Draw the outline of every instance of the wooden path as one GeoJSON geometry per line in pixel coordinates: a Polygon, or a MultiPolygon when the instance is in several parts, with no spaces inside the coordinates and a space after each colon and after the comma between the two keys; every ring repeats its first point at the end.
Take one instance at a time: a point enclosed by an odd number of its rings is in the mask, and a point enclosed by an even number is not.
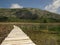
{"type": "Polygon", "coordinates": [[[34,44],[30,38],[18,27],[14,25],[14,27],[10,33],[5,39],[2,43],[1,45],[37,45],[35,44],[34,44]]]}

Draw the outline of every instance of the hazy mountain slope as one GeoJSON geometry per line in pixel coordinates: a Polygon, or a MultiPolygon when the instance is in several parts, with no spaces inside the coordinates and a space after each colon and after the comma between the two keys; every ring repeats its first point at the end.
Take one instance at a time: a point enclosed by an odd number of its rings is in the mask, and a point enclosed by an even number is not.
{"type": "Polygon", "coordinates": [[[39,20],[39,22],[46,22],[44,23],[49,22],[60,22],[60,15],[58,14],[53,13],[43,10],[32,8],[24,8],[20,9],[0,9],[0,22],[3,18],[3,22],[6,18],[6,21],[8,18],[8,21],[12,21],[10,20],[14,21],[15,20],[15,21],[19,20],[18,21],[21,19],[22,19],[26,20],[24,19],[28,20],[26,19],[31,20],[39,20]],[[14,20],[13,20],[11,19],[15,19],[14,20]],[[1,19],[1,17],[2,17],[2,18],[1,19]]]}

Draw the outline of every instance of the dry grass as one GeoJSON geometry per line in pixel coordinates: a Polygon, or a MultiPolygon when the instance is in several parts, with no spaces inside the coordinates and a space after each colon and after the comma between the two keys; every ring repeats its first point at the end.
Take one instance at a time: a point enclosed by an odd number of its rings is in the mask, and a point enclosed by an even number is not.
{"type": "Polygon", "coordinates": [[[13,28],[12,25],[8,24],[0,24],[0,45],[1,43],[9,33],[12,29],[13,28]]]}

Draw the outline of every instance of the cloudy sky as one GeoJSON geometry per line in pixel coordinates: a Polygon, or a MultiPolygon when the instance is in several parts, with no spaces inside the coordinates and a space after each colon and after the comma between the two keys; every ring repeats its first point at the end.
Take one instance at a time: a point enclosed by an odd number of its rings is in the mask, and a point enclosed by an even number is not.
{"type": "Polygon", "coordinates": [[[0,0],[0,8],[37,8],[50,11],[51,12],[60,13],[60,0],[0,0]]]}

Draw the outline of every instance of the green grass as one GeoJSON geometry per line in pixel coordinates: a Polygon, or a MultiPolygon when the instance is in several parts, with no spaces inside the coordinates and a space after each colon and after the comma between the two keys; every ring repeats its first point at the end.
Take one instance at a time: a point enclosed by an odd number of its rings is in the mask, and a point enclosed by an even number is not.
{"type": "Polygon", "coordinates": [[[49,26],[52,25],[54,26],[50,26],[54,29],[58,26],[59,28],[59,25],[55,24],[57,25],[49,24],[51,25],[43,24],[18,24],[19,27],[29,36],[36,45],[60,45],[60,42],[57,41],[60,41],[60,35],[58,27],[57,30],[58,31],[52,30],[50,29],[49,31],[49,26]],[[53,27],[56,26],[55,28],[53,27]]]}

